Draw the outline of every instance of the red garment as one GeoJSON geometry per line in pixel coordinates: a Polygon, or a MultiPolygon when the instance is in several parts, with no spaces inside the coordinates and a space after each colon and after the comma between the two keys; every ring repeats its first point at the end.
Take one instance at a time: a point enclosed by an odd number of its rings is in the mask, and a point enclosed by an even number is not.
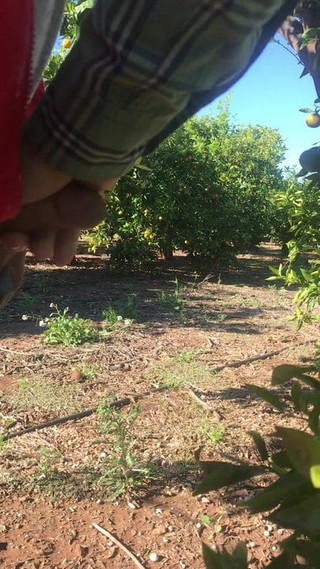
{"type": "Polygon", "coordinates": [[[33,12],[33,0],[1,0],[0,5],[0,61],[1,69],[0,92],[0,221],[13,217],[17,214],[21,206],[21,180],[19,164],[19,155],[22,127],[27,111],[27,101],[31,83],[31,63],[34,31],[33,12]]]}

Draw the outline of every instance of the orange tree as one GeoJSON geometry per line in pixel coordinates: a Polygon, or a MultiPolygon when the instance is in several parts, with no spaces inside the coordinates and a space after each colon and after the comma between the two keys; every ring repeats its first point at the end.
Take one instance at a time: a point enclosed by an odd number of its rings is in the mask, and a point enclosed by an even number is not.
{"type": "Polygon", "coordinates": [[[234,258],[235,254],[259,243],[270,231],[275,208],[272,204],[271,196],[282,187],[283,181],[280,165],[284,152],[284,144],[277,131],[261,126],[240,127],[231,120],[228,104],[223,103],[216,118],[193,118],[162,143],[154,153],[144,159],[143,163],[147,170],[136,169],[119,182],[115,191],[107,200],[107,215],[104,224],[92,232],[90,238],[93,244],[110,243],[111,261],[129,262],[137,256],[143,261],[148,250],[162,252],[168,259],[174,250],[184,250],[197,268],[207,270],[212,264],[225,263],[234,258]]]}
{"type": "Polygon", "coordinates": [[[75,41],[78,37],[79,31],[79,27],[88,10],[93,6],[95,0],[73,0],[66,3],[63,21],[59,37],[54,50],[49,60],[44,73],[44,82],[47,85],[53,80],[61,64],[75,41]]]}

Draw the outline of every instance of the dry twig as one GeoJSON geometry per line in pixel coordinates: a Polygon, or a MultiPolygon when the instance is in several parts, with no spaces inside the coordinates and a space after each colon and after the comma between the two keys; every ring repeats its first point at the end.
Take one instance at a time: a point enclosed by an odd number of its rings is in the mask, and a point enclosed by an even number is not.
{"type": "Polygon", "coordinates": [[[145,569],[145,568],[140,562],[134,554],[116,538],[107,530],[103,528],[99,525],[95,523],[91,525],[98,531],[107,537],[123,551],[136,565],[139,569],[145,569]]]}

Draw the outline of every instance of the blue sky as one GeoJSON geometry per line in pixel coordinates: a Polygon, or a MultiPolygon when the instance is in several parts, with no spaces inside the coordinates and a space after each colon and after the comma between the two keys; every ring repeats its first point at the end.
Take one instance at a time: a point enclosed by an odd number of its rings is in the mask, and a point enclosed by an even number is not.
{"type": "MultiPolygon", "coordinates": [[[[245,75],[231,90],[231,113],[235,118],[237,123],[244,124],[259,124],[278,129],[283,138],[288,149],[286,155],[285,165],[293,166],[298,165],[299,154],[320,140],[320,129],[309,128],[305,123],[306,115],[298,111],[300,107],[313,107],[313,103],[317,96],[315,90],[312,79],[309,75],[299,79],[303,68],[290,53],[275,43],[270,43],[260,57],[245,75]]],[[[201,114],[217,114],[217,100],[203,109],[201,114]]]]}

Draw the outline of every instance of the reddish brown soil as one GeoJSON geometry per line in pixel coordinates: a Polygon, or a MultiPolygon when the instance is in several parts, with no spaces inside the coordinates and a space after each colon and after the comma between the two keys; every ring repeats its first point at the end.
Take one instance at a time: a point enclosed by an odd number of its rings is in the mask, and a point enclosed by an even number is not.
{"type": "Polygon", "coordinates": [[[212,275],[203,281],[187,269],[183,257],[176,257],[172,264],[160,263],[151,274],[118,277],[109,274],[101,257],[80,255],[74,266],[64,269],[29,264],[24,288],[0,316],[0,423],[4,432],[8,434],[72,412],[94,407],[111,394],[119,398],[149,391],[162,384],[164,378],[181,382],[178,387],[146,396],[140,403],[142,410],[132,432],[134,447],[141,460],[151,459],[157,470],[154,479],[143,485],[134,497],[111,499],[106,487],[97,483],[103,469],[103,457],[113,453],[107,438],[97,429],[97,414],[13,438],[4,444],[1,457],[0,484],[1,515],[0,524],[0,561],[5,568],[134,568],[134,563],[122,550],[91,526],[95,522],[107,529],[135,554],[145,568],[202,568],[201,539],[213,546],[231,547],[239,540],[247,542],[250,554],[250,567],[262,568],[278,553],[277,542],[286,532],[269,524],[261,515],[253,516],[235,506],[253,492],[250,483],[200,497],[193,496],[193,489],[200,476],[194,463],[194,451],[203,444],[203,456],[216,458],[227,453],[254,461],[257,457],[248,430],[270,433],[283,417],[249,393],[244,386],[248,382],[269,388],[272,369],[282,362],[300,363],[313,356],[313,342],[318,340],[316,327],[306,327],[298,332],[290,320],[293,292],[272,288],[265,280],[269,265],[279,262],[278,248],[265,244],[255,254],[242,257],[238,268],[212,275]],[[39,321],[51,314],[50,302],[91,319],[100,327],[102,310],[112,305],[119,315],[134,292],[136,313],[134,322],[107,334],[101,341],[76,347],[44,345],[39,321]],[[180,280],[181,311],[156,300],[160,290],[172,294],[174,277],[180,280]],[[253,358],[237,367],[230,367],[231,362],[253,358]],[[282,349],[278,356],[258,357],[282,349]],[[47,452],[50,464],[45,465],[43,449],[47,452]],[[210,526],[203,524],[205,514],[210,517],[210,526]],[[157,561],[150,560],[150,553],[157,553],[157,561]],[[218,373],[214,368],[226,365],[218,373]],[[22,321],[24,313],[31,318],[22,321]]]}

